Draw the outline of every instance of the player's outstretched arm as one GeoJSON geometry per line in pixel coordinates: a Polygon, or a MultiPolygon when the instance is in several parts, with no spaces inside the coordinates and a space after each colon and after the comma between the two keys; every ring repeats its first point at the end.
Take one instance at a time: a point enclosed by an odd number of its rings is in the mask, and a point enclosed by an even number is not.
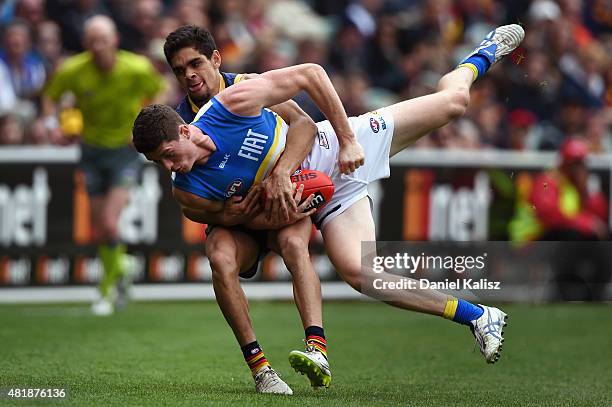
{"type": "Polygon", "coordinates": [[[235,114],[246,116],[258,116],[262,108],[279,104],[288,100],[297,95],[300,91],[305,91],[314,101],[331,123],[337,135],[341,150],[339,156],[339,163],[341,171],[346,173],[351,172],[363,164],[365,158],[361,147],[358,143],[351,128],[343,106],[325,70],[317,64],[303,64],[266,72],[251,80],[241,82],[226,89],[217,95],[217,99],[228,109],[235,114]]]}
{"type": "MultiPolygon", "coordinates": [[[[294,189],[291,185],[290,177],[294,170],[298,168],[312,148],[312,144],[316,135],[316,126],[312,119],[292,99],[268,108],[279,115],[289,126],[285,148],[280,158],[274,167],[273,171],[262,181],[263,193],[266,197],[264,210],[268,219],[281,219],[285,221],[289,220],[289,211],[296,211],[297,207],[293,198],[294,189]]],[[[260,74],[254,73],[244,74],[242,81],[260,78],[260,74]]]]}

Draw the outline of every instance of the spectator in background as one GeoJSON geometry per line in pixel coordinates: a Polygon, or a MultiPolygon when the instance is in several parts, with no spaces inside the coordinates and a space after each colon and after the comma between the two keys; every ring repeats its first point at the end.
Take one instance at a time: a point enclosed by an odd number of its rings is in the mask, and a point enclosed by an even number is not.
{"type": "Polygon", "coordinates": [[[586,12],[586,24],[591,32],[598,34],[612,33],[612,4],[607,0],[593,0],[588,2],[585,4],[586,12]]]}
{"type": "Polygon", "coordinates": [[[46,79],[46,71],[43,61],[32,48],[30,28],[24,20],[14,20],[4,28],[3,47],[0,51],[0,82],[3,88],[0,92],[2,94],[0,106],[16,115],[7,118],[6,128],[16,130],[16,135],[4,137],[5,141],[11,140],[12,145],[29,141],[25,133],[45,131],[38,116],[38,98],[46,79]]]}
{"type": "Polygon", "coordinates": [[[7,113],[12,111],[15,107],[17,103],[17,98],[14,91],[9,71],[7,67],[4,63],[0,61],[0,117],[7,113]]]}
{"type": "Polygon", "coordinates": [[[474,150],[482,148],[481,141],[480,133],[478,128],[470,119],[466,118],[462,118],[455,124],[456,128],[456,136],[457,147],[463,149],[467,149],[474,150]]]}
{"type": "Polygon", "coordinates": [[[25,136],[24,129],[21,121],[19,117],[13,114],[6,114],[0,118],[0,145],[18,145],[23,144],[25,136]]]}
{"type": "Polygon", "coordinates": [[[206,27],[210,25],[209,15],[205,13],[204,3],[198,0],[177,0],[173,7],[173,15],[179,22],[178,26],[185,25],[194,25],[206,27]]]}
{"type": "Polygon", "coordinates": [[[44,65],[40,58],[32,49],[30,29],[25,21],[15,20],[5,27],[3,38],[3,48],[0,52],[0,58],[9,69],[12,84],[15,92],[18,97],[24,99],[28,99],[36,97],[44,85],[46,77],[46,73],[44,65]]]}
{"type": "Polygon", "coordinates": [[[36,48],[38,53],[42,59],[46,69],[47,77],[50,77],[64,57],[62,46],[61,31],[57,23],[49,20],[45,20],[35,27],[37,32],[36,39],[36,48]]]}
{"type": "Polygon", "coordinates": [[[479,127],[482,141],[483,144],[492,147],[498,146],[503,143],[505,139],[505,135],[503,131],[502,122],[505,112],[505,107],[499,103],[493,102],[484,106],[478,112],[475,119],[476,123],[479,127]]]}
{"type": "Polygon", "coordinates": [[[124,262],[125,246],[121,245],[118,226],[119,215],[129,199],[129,189],[136,181],[141,163],[138,155],[130,145],[132,122],[145,101],[153,101],[163,88],[163,80],[146,58],[118,49],[119,39],[115,24],[107,16],[94,16],[84,24],[84,46],[88,51],[69,58],[58,69],[46,89],[44,107],[48,122],[57,121],[54,104],[67,92],[72,92],[83,115],[83,122],[80,167],[84,173],[90,204],[93,226],[98,229],[96,237],[100,244],[99,255],[105,271],[100,286],[100,299],[93,304],[92,311],[98,315],[110,315],[114,309],[115,295],[113,291],[120,278],[125,275],[124,262]]]}
{"type": "Polygon", "coordinates": [[[535,114],[539,121],[552,121],[555,117],[555,112],[558,111],[560,103],[560,89],[561,76],[557,69],[552,63],[548,55],[536,48],[524,55],[524,62],[521,60],[521,69],[515,70],[511,73],[507,93],[509,97],[507,104],[510,109],[520,108],[530,111],[535,114]]]}
{"type": "Polygon", "coordinates": [[[612,153],[612,136],[610,132],[610,123],[612,120],[612,116],[604,111],[596,111],[590,115],[587,121],[585,135],[585,139],[589,146],[590,151],[595,154],[608,154],[612,153]]]}
{"type": "Polygon", "coordinates": [[[529,139],[530,131],[536,121],[535,115],[530,111],[523,109],[515,109],[508,114],[508,135],[505,143],[502,144],[507,148],[514,150],[522,150],[535,149],[534,141],[529,139]]]}
{"type": "Polygon", "coordinates": [[[92,16],[101,14],[108,15],[109,11],[103,2],[99,0],[73,0],[69,1],[61,0],[46,0],[46,10],[49,18],[58,23],[61,29],[64,48],[71,53],[82,51],[83,27],[86,20],[92,16]]]}
{"type": "Polygon", "coordinates": [[[561,161],[557,169],[539,175],[533,183],[531,190],[521,196],[512,228],[513,241],[540,240],[603,240],[609,238],[609,233],[607,225],[607,200],[600,191],[593,193],[588,190],[588,173],[585,161],[589,152],[587,143],[582,139],[575,137],[569,137],[562,145],[559,152],[561,161]]]}
{"type": "MultiPolygon", "coordinates": [[[[588,184],[588,172],[585,161],[589,153],[587,144],[582,138],[570,137],[564,141],[559,151],[560,163],[557,169],[537,176],[529,189],[518,192],[515,217],[510,224],[510,235],[512,240],[519,243],[532,240],[551,241],[599,241],[611,239],[608,223],[608,201],[600,191],[590,191],[588,184]]],[[[555,251],[553,262],[556,274],[556,281],[563,300],[603,299],[603,289],[610,276],[612,269],[608,261],[609,256],[604,247],[596,245],[565,244],[555,251]],[[584,259],[593,263],[594,276],[586,277],[581,275],[581,264],[584,259]],[[589,282],[586,288],[576,287],[577,283],[589,282]]]]}
{"type": "Polygon", "coordinates": [[[365,66],[371,82],[376,86],[381,87],[397,92],[401,90],[405,83],[405,79],[400,68],[401,54],[398,41],[398,33],[394,16],[390,15],[385,15],[379,19],[379,23],[376,33],[367,45],[365,52],[365,66]]]}
{"type": "Polygon", "coordinates": [[[15,13],[15,17],[24,21],[30,26],[28,27],[35,28],[45,20],[45,0],[18,0],[16,6],[15,13]]]}
{"type": "Polygon", "coordinates": [[[374,35],[377,29],[377,24],[376,17],[383,7],[384,5],[384,0],[356,0],[348,5],[345,11],[345,15],[347,19],[358,31],[362,37],[369,38],[374,35]]]}
{"type": "Polygon", "coordinates": [[[463,22],[461,16],[457,13],[452,0],[427,1],[423,6],[424,10],[424,16],[421,29],[423,35],[427,35],[440,40],[442,44],[455,44],[460,37],[463,26],[463,22]]]}
{"type": "Polygon", "coordinates": [[[149,55],[150,47],[152,41],[155,37],[163,10],[163,5],[160,0],[137,0],[128,2],[116,2],[117,9],[112,10],[114,19],[118,22],[118,25],[122,33],[121,42],[122,48],[141,54],[149,55]]]}
{"type": "Polygon", "coordinates": [[[340,72],[344,72],[360,68],[365,60],[365,39],[356,25],[346,20],[336,33],[335,40],[331,46],[329,61],[332,68],[340,72]]]}

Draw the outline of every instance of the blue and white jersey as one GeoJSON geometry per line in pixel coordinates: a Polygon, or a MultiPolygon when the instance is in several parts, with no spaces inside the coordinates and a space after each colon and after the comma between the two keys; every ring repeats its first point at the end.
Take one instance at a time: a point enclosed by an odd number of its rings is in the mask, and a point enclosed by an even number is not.
{"type": "Polygon", "coordinates": [[[172,173],[173,186],[209,200],[225,200],[234,195],[243,196],[254,185],[262,181],[274,167],[285,147],[288,126],[278,115],[268,109],[262,109],[260,116],[249,117],[236,115],[225,108],[214,96],[207,104],[202,107],[191,124],[197,127],[210,137],[216,148],[204,165],[195,165],[189,173],[172,173]]]}

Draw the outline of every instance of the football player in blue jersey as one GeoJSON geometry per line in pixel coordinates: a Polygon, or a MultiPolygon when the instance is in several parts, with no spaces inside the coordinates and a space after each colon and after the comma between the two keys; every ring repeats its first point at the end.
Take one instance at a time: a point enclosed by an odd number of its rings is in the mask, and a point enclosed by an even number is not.
{"type": "MultiPolygon", "coordinates": [[[[289,101],[271,108],[292,126],[286,137],[291,141],[274,169],[262,184],[267,197],[267,212],[270,219],[285,218],[290,226],[269,233],[265,230],[252,230],[240,226],[255,215],[259,209],[259,191],[255,190],[245,200],[237,196],[230,198],[224,206],[224,224],[209,224],[205,246],[212,270],[213,283],[218,304],[234,332],[255,380],[257,391],[290,394],[291,390],[270,367],[257,341],[248,313],[246,297],[240,286],[239,277],[249,278],[254,276],[269,247],[281,255],[293,277],[294,294],[305,332],[306,351],[303,356],[318,360],[323,369],[313,370],[314,366],[303,366],[315,386],[328,385],[331,377],[325,356],[326,345],[322,319],[320,284],[309,257],[308,248],[311,226],[308,212],[298,211],[289,179],[291,172],[299,166],[310,149],[316,132],[315,124],[294,102],[289,101]]],[[[191,122],[201,107],[215,95],[227,87],[246,79],[253,78],[257,74],[234,74],[220,71],[221,57],[210,32],[200,27],[190,25],[181,27],[169,34],[164,45],[165,56],[178,81],[187,94],[176,110],[185,122],[191,122]]],[[[241,184],[235,183],[233,189],[239,188],[241,184]]],[[[279,227],[274,221],[270,228],[279,227]]],[[[304,208],[309,203],[305,203],[299,208],[304,208]]]]}
{"type": "MultiPolygon", "coordinates": [[[[518,25],[501,26],[489,33],[481,43],[457,68],[440,79],[436,93],[398,103],[358,117],[348,118],[326,72],[319,65],[305,64],[267,72],[252,80],[241,82],[221,92],[202,107],[191,124],[187,124],[171,109],[162,105],[154,105],[143,109],[134,123],[133,139],[135,147],[149,159],[177,173],[173,179],[176,197],[186,214],[197,221],[223,224],[224,193],[234,183],[228,170],[240,174],[241,188],[248,190],[267,175],[271,162],[279,157],[278,146],[286,142],[288,126],[266,107],[282,103],[302,91],[307,92],[329,120],[317,124],[318,132],[326,135],[328,143],[315,143],[301,166],[326,172],[334,182],[335,194],[325,208],[312,216],[322,231],[328,255],[342,278],[356,290],[372,295],[372,282],[379,279],[399,287],[405,278],[387,273],[377,273],[362,264],[363,255],[373,257],[373,253],[361,253],[361,242],[375,240],[374,225],[368,200],[367,185],[372,181],[389,176],[389,157],[406,148],[419,138],[461,116],[467,108],[471,84],[518,46],[524,37],[524,30],[518,25]],[[347,152],[353,157],[361,151],[366,153],[365,165],[348,169],[343,161],[347,152]]],[[[443,317],[469,327],[474,335],[487,362],[494,363],[500,358],[507,315],[497,308],[479,305],[430,289],[397,289],[389,286],[376,289],[376,294],[393,306],[443,317]]],[[[259,213],[245,224],[254,229],[270,226],[264,213],[259,213]]]]}

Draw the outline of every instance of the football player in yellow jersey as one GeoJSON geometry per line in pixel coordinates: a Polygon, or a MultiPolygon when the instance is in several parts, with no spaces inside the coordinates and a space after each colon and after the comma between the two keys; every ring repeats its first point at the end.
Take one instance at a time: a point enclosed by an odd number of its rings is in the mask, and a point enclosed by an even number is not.
{"type": "MultiPolygon", "coordinates": [[[[240,286],[239,277],[253,277],[257,270],[258,264],[270,247],[282,256],[293,277],[294,294],[305,332],[307,347],[305,355],[315,360],[310,364],[304,359],[304,365],[300,367],[309,377],[313,386],[329,386],[331,375],[326,358],[326,344],[322,318],[320,283],[309,258],[308,245],[311,229],[311,222],[306,213],[297,213],[289,177],[299,165],[310,149],[315,135],[314,123],[292,100],[270,108],[283,117],[291,126],[287,138],[291,140],[270,176],[263,183],[266,193],[270,219],[293,219],[299,221],[269,236],[266,231],[257,231],[238,226],[209,225],[207,231],[206,252],[211,264],[213,281],[217,302],[233,331],[255,380],[256,390],[263,393],[291,394],[291,390],[271,368],[256,338],[249,315],[246,296],[240,286]]],[[[187,94],[176,110],[185,122],[191,122],[200,108],[221,91],[235,83],[258,76],[255,74],[238,75],[220,71],[221,56],[210,33],[205,29],[192,25],[181,27],[168,35],[164,47],[166,58],[178,81],[187,94]]],[[[228,223],[238,225],[244,223],[253,217],[259,209],[257,194],[242,201],[231,199],[225,207],[225,218],[228,223]]],[[[270,229],[277,229],[278,225],[270,223],[270,229]]]]}
{"type": "Polygon", "coordinates": [[[129,199],[129,189],[136,181],[141,164],[139,156],[130,145],[132,123],[140,108],[147,102],[153,102],[164,88],[163,79],[145,57],[118,49],[119,37],[114,21],[105,16],[95,16],[86,21],[84,29],[84,47],[86,51],[69,58],[60,66],[46,87],[43,102],[43,111],[46,123],[55,133],[59,132],[55,105],[63,95],[69,92],[75,96],[77,106],[83,115],[83,128],[81,134],[81,158],[79,167],[83,171],[90,201],[91,219],[99,246],[99,254],[105,272],[100,285],[100,298],[92,305],[92,311],[98,315],[108,315],[113,312],[116,295],[115,287],[126,272],[123,268],[125,248],[120,242],[118,227],[119,215],[129,199]]]}

